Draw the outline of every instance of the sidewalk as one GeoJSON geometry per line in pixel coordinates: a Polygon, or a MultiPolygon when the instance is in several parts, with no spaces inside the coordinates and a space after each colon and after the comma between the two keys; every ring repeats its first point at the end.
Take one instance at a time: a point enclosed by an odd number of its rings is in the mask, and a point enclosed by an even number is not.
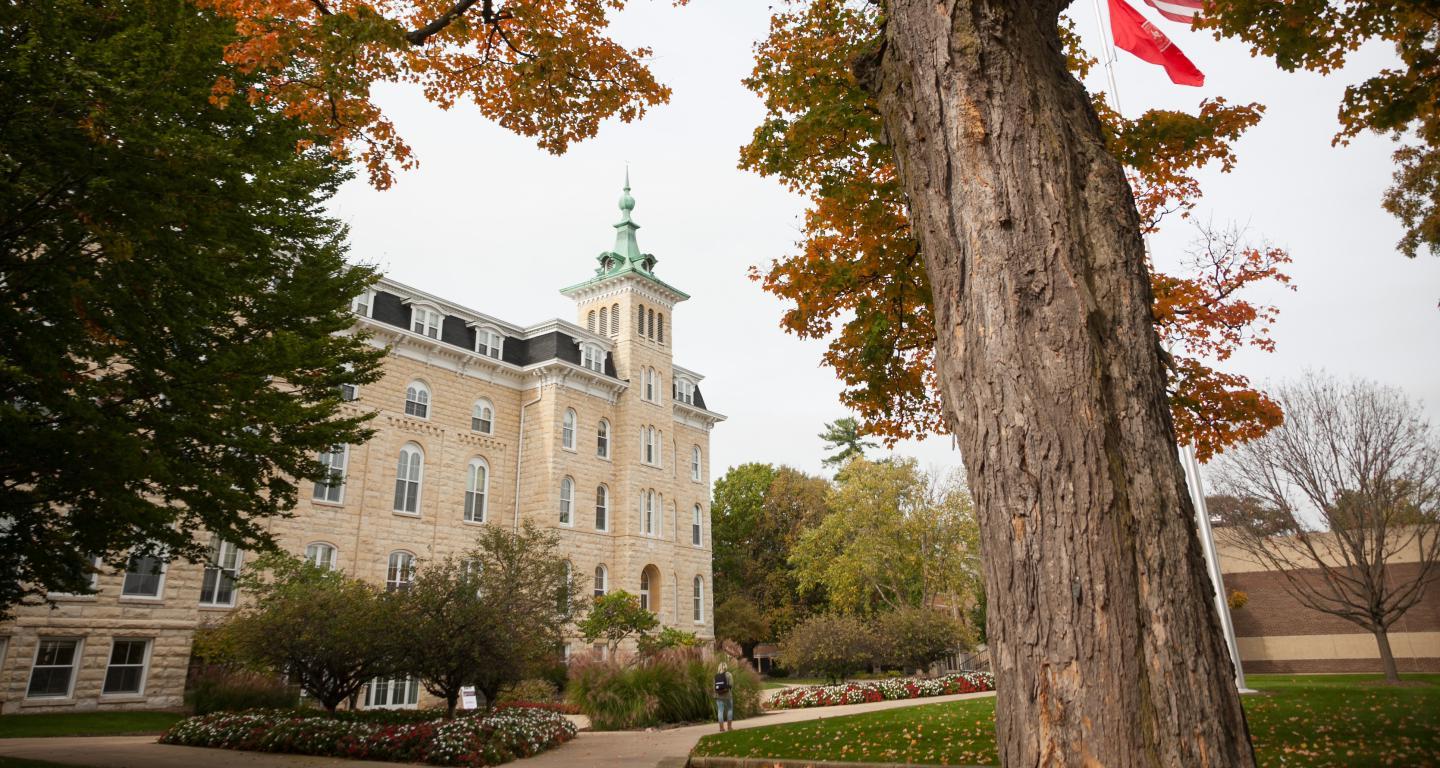
{"type": "MultiPolygon", "coordinates": [[[[93,768],[230,768],[373,768],[379,766],[397,767],[394,763],[211,749],[157,744],[154,736],[109,736],[0,739],[0,756],[25,758],[93,768]]],[[[681,768],[701,736],[718,731],[716,725],[709,724],[651,731],[583,732],[573,741],[537,756],[507,764],[520,768],[681,768]]],[[[989,696],[994,692],[773,712],[735,723],[737,729],[748,728],[989,696]]]]}

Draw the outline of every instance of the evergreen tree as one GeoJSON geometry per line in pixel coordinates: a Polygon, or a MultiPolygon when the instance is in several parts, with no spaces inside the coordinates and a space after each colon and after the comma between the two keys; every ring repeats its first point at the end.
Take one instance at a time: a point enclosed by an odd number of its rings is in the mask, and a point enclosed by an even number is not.
{"type": "Polygon", "coordinates": [[[221,60],[234,28],[178,0],[58,1],[0,4],[0,228],[0,514],[0,613],[48,591],[86,592],[95,557],[118,566],[135,550],[199,559],[210,531],[246,549],[271,545],[264,521],[294,507],[303,480],[323,477],[318,452],[367,439],[365,417],[342,409],[339,387],[377,379],[381,353],[351,334],[347,304],[374,276],[344,262],[344,228],[321,208],[347,174],[304,126],[262,101],[211,99],[217,79],[247,80],[221,60]]]}
{"type": "Polygon", "coordinates": [[[847,416],[825,425],[825,430],[818,436],[826,442],[825,451],[839,451],[823,459],[822,464],[828,467],[840,467],[853,457],[864,457],[864,449],[875,447],[875,442],[862,439],[858,422],[855,418],[847,416]]]}

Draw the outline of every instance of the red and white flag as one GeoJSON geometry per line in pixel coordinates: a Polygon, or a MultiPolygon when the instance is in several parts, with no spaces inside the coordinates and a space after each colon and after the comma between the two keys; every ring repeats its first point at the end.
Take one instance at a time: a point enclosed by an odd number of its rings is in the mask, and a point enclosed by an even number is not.
{"type": "Polygon", "coordinates": [[[1116,46],[1128,51],[1143,60],[1164,67],[1172,82],[1183,85],[1203,86],[1204,76],[1186,56],[1153,24],[1123,0],[1109,0],[1110,18],[1113,38],[1116,46]]]}
{"type": "Polygon", "coordinates": [[[1147,4],[1154,8],[1163,16],[1172,21],[1192,25],[1202,9],[1203,0],[1144,0],[1147,4]]]}

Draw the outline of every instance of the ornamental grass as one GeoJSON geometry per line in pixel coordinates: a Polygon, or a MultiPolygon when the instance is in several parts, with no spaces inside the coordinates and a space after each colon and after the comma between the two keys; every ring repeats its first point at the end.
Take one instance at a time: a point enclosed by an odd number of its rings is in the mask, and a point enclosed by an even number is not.
{"type": "Polygon", "coordinates": [[[713,682],[720,661],[727,661],[734,681],[733,692],[736,719],[759,714],[760,678],[748,665],[698,648],[674,648],[629,662],[578,660],[572,663],[566,695],[590,720],[594,730],[620,730],[710,720],[715,717],[713,682]]]}
{"type": "Polygon", "coordinates": [[[546,709],[509,708],[485,714],[468,714],[449,719],[435,716],[416,722],[412,716],[393,713],[332,717],[317,713],[292,710],[255,710],[214,714],[189,718],[175,725],[160,738],[161,743],[240,750],[421,763],[444,766],[491,766],[543,752],[575,737],[576,726],[560,714],[546,709]]]}
{"type": "Polygon", "coordinates": [[[994,690],[994,676],[986,672],[961,672],[930,678],[916,677],[842,683],[837,685],[818,685],[788,688],[774,693],[764,706],[769,709],[791,709],[841,705],[981,692],[994,690]]]}

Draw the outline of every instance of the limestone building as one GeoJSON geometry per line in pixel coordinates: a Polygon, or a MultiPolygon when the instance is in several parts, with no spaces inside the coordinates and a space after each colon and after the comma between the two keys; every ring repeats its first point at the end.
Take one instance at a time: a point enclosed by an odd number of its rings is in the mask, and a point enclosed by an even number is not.
{"type": "MultiPolygon", "coordinates": [[[[373,439],[324,456],[336,481],[304,485],[295,517],[271,523],[283,549],[391,588],[405,582],[415,561],[457,554],[472,545],[479,526],[517,527],[526,519],[558,531],[567,559],[595,595],[619,588],[636,594],[664,623],[712,639],[709,434],[724,417],[708,409],[699,387],[702,375],[674,364],[676,306],[688,296],[655,276],[656,258],[639,250],[628,182],[612,249],[600,254],[592,277],[562,290],[576,305],[576,319],[520,326],[384,278],[353,303],[356,329],[389,350],[381,381],[345,391],[345,408],[375,412],[373,439]]],[[[16,620],[0,627],[0,711],[11,712],[180,706],[195,626],[222,618],[244,599],[233,584],[247,554],[217,540],[209,565],[170,563],[156,577],[147,563],[133,560],[126,572],[97,575],[95,596],[54,596],[57,608],[20,608],[16,620]]],[[[362,696],[366,706],[413,706],[421,694],[414,680],[372,683],[362,696]]],[[[566,654],[592,652],[576,636],[566,654]]]]}

